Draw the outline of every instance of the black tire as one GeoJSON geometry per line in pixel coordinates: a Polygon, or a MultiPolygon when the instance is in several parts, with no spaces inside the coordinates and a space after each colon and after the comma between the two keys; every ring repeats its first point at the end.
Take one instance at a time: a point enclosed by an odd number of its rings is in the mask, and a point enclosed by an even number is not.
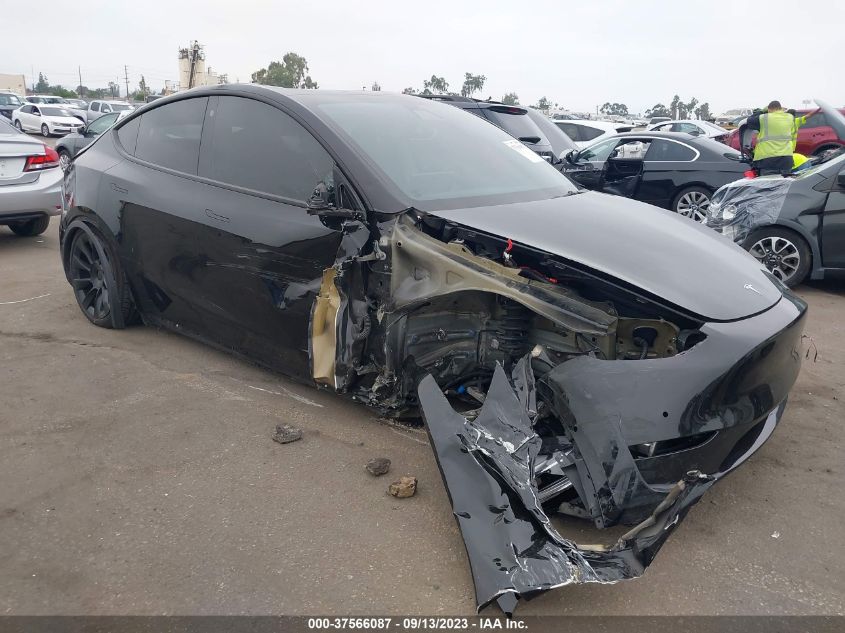
{"type": "Polygon", "coordinates": [[[821,156],[825,152],[829,150],[836,150],[841,148],[843,146],[837,145],[828,145],[817,148],[813,153],[812,156],[821,156]]]}
{"type": "Polygon", "coordinates": [[[22,124],[21,123],[19,119],[14,122],[15,126],[19,131],[23,132],[22,124]]]}
{"type": "Polygon", "coordinates": [[[812,262],[812,252],[806,240],[798,234],[788,229],[772,226],[756,230],[745,240],[745,248],[775,276],[783,283],[790,288],[797,286],[805,280],[811,268],[812,262]]]}
{"type": "Polygon", "coordinates": [[[122,316],[124,327],[135,322],[137,317],[129,286],[119,261],[105,241],[95,234],[93,236],[82,230],[76,230],[69,251],[68,270],[75,297],[81,310],[92,324],[106,328],[114,328],[111,309],[119,309],[122,316]],[[100,245],[113,272],[117,288],[112,288],[94,241],[100,245]]]}
{"type": "Polygon", "coordinates": [[[43,137],[49,137],[50,135],[49,128],[46,124],[42,124],[41,129],[41,133],[43,137]]]}
{"type": "Polygon", "coordinates": [[[50,220],[50,216],[45,215],[26,221],[20,221],[9,224],[9,228],[17,235],[23,237],[31,237],[39,235],[45,232],[49,225],[50,220]]]}
{"type": "Polygon", "coordinates": [[[678,192],[672,202],[671,210],[680,215],[701,223],[705,222],[707,217],[707,212],[713,192],[705,187],[697,186],[691,186],[683,189],[678,192]]]}

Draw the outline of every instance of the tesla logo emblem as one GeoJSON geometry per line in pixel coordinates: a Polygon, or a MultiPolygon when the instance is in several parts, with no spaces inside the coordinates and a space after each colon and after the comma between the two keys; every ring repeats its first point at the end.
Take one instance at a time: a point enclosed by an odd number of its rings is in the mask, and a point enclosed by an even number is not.
{"type": "Polygon", "coordinates": [[[745,284],[744,287],[746,289],[754,292],[761,295],[763,294],[759,292],[759,291],[750,284],[745,284]]]}

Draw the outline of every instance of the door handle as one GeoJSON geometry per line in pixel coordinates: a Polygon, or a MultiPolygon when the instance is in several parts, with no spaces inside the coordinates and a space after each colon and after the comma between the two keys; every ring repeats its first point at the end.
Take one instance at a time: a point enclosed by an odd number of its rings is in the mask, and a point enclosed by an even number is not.
{"type": "Polygon", "coordinates": [[[122,194],[127,194],[128,190],[121,187],[120,187],[114,183],[111,183],[111,188],[116,192],[122,194]]]}
{"type": "Polygon", "coordinates": [[[222,222],[229,222],[230,218],[226,216],[216,213],[209,209],[205,209],[205,214],[210,218],[217,221],[222,222]]]}

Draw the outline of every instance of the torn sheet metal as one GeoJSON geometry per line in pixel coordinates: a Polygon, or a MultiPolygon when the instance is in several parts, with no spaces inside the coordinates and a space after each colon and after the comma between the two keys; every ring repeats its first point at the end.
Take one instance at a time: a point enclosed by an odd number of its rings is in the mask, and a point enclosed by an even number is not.
{"type": "Polygon", "coordinates": [[[429,436],[463,537],[472,571],[478,611],[494,601],[510,616],[519,598],[528,599],[544,591],[569,584],[593,582],[608,583],[639,576],[688,510],[713,483],[714,478],[695,473],[668,491],[651,516],[612,546],[580,546],[558,534],[540,503],[534,479],[535,467],[541,443],[532,423],[536,401],[533,374],[524,358],[515,366],[511,383],[501,365],[497,365],[487,396],[476,418],[471,420],[454,411],[433,378],[428,374],[419,384],[418,395],[429,436]]]}

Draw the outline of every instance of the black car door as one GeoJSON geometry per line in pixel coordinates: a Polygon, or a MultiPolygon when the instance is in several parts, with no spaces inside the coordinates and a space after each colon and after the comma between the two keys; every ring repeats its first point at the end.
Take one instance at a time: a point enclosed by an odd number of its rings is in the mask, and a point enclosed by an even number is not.
{"type": "Polygon", "coordinates": [[[192,280],[196,287],[195,302],[225,344],[283,372],[303,377],[310,376],[308,348],[310,315],[325,270],[334,264],[344,232],[339,223],[308,213],[307,201],[320,182],[332,191],[337,173],[334,160],[315,138],[291,116],[269,104],[242,97],[224,96],[211,98],[206,116],[198,174],[212,183],[203,202],[201,226],[196,227],[196,255],[199,265],[192,280]]]}
{"type": "Polygon", "coordinates": [[[643,159],[648,147],[648,142],[641,139],[634,139],[624,138],[615,147],[604,166],[601,184],[601,190],[606,193],[627,197],[637,197],[637,193],[643,172],[643,159]]]}
{"type": "Polygon", "coordinates": [[[845,181],[840,182],[840,179],[845,179],[845,168],[843,168],[835,179],[832,190],[829,194],[824,211],[822,233],[822,263],[824,267],[839,268],[845,268],[845,181]]]}
{"type": "Polygon", "coordinates": [[[571,179],[578,184],[588,189],[595,190],[601,190],[603,173],[605,164],[619,142],[619,138],[611,138],[599,142],[580,151],[562,164],[562,171],[571,179]]]}

